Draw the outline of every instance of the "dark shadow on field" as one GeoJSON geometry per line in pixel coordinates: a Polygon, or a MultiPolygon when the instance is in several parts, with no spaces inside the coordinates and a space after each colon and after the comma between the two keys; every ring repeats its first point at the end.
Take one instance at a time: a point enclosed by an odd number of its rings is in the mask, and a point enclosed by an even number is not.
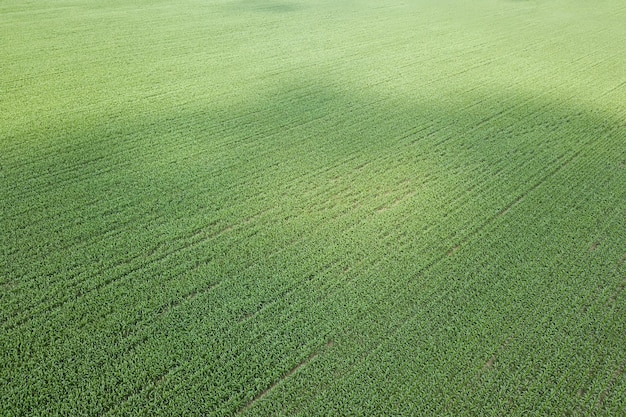
{"type": "MultiPolygon", "coordinates": [[[[281,91],[269,91],[254,102],[240,103],[225,107],[200,103],[194,108],[173,108],[149,113],[133,121],[119,116],[103,116],[108,122],[89,131],[75,131],[74,127],[58,126],[58,132],[69,132],[48,149],[37,149],[37,158],[19,155],[2,180],[13,185],[3,201],[7,215],[26,228],[29,218],[17,214],[26,211],[19,199],[23,177],[32,177],[33,189],[42,183],[42,202],[48,195],[59,204],[46,209],[52,212],[68,210],[68,204],[79,210],[85,204],[105,217],[138,211],[173,210],[172,222],[183,221],[178,227],[181,235],[189,234],[186,216],[196,219],[220,217],[224,223],[237,223],[257,212],[271,209],[287,198],[303,211],[286,216],[321,215],[306,208],[323,205],[323,201],[308,201],[305,195],[294,194],[294,177],[303,176],[309,189],[326,189],[330,180],[335,181],[329,192],[345,204],[359,194],[355,213],[375,209],[367,206],[369,197],[383,204],[380,196],[401,179],[431,176],[433,168],[441,184],[465,182],[468,171],[492,172],[495,189],[523,180],[516,173],[500,174],[503,162],[542,154],[546,161],[577,149],[581,144],[620,124],[614,116],[517,93],[513,96],[497,93],[487,97],[476,93],[462,104],[449,105],[445,99],[417,98],[412,103],[392,95],[376,96],[365,91],[350,92],[306,82],[285,86],[281,91]],[[259,198],[259,206],[249,209],[248,201],[259,198]],[[118,211],[111,207],[118,199],[125,208],[118,211]],[[93,196],[109,195],[94,203],[93,196]],[[376,187],[369,187],[366,181],[376,181],[376,187]],[[342,167],[336,176],[332,167],[342,167]],[[517,108],[511,108],[516,102],[525,103],[517,108]],[[24,157],[22,169],[17,161],[24,157]]],[[[488,197],[494,199],[494,211],[509,204],[494,192],[488,197]]]]}
{"type": "MultiPolygon", "coordinates": [[[[74,209],[77,217],[101,217],[104,227],[138,213],[167,212],[173,231],[169,237],[145,236],[146,242],[137,241],[137,247],[155,245],[150,240],[167,240],[190,235],[206,219],[216,219],[227,228],[263,211],[282,209],[285,218],[320,217],[329,197],[335,199],[334,206],[353,205],[355,219],[396,201],[385,202],[385,194],[395,195],[398,182],[409,179],[418,184],[425,177],[437,179],[435,185],[461,187],[471,172],[489,173],[495,191],[486,196],[494,213],[512,203],[503,191],[524,180],[517,172],[501,172],[506,161],[551,160],[575,151],[581,144],[619,126],[620,121],[611,115],[517,92],[462,93],[464,102],[455,101],[457,93],[437,98],[416,96],[409,100],[389,94],[376,94],[366,91],[347,91],[310,80],[290,83],[277,90],[268,90],[254,100],[224,106],[199,102],[182,109],[175,105],[128,119],[125,113],[101,116],[108,121],[87,131],[76,131],[73,122],[47,130],[62,132],[50,147],[18,155],[2,179],[8,186],[1,207],[18,228],[28,228],[31,219],[21,213],[47,217],[74,209]],[[42,213],[28,209],[22,195],[30,193],[25,184],[32,190],[41,190],[34,199],[48,203],[42,213]]],[[[85,234],[68,227],[55,240],[43,235],[42,245],[51,248],[68,246],[85,234]]],[[[22,253],[18,248],[22,237],[17,233],[9,245],[9,252],[22,253]]],[[[432,251],[454,248],[451,241],[443,240],[432,251]]],[[[315,230],[299,230],[315,241],[315,230]]],[[[447,197],[444,192],[438,200],[442,205],[447,197]]],[[[439,212],[433,221],[443,220],[439,212]]]]}

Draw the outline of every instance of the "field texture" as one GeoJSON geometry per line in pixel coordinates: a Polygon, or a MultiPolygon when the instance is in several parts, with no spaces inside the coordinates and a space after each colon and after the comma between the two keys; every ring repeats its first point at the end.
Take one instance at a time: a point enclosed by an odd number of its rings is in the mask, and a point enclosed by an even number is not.
{"type": "Polygon", "coordinates": [[[176,0],[0,0],[0,416],[246,415],[626,415],[626,4],[620,0],[176,0]]]}

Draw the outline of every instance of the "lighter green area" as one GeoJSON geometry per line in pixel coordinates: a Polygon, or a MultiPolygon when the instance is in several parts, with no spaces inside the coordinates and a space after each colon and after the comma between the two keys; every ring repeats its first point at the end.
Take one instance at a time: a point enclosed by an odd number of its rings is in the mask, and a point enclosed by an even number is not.
{"type": "Polygon", "coordinates": [[[622,0],[177,0],[0,0],[0,416],[452,415],[626,415],[626,6],[622,0]]]}

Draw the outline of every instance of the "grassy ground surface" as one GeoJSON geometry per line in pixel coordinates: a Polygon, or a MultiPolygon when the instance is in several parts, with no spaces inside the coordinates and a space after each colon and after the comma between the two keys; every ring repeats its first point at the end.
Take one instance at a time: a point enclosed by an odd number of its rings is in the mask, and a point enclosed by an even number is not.
{"type": "Polygon", "coordinates": [[[177,1],[1,0],[0,5],[0,412],[1,416],[121,415],[625,415],[626,407],[626,8],[622,0],[537,0],[375,0],[181,0],[177,1]]]}

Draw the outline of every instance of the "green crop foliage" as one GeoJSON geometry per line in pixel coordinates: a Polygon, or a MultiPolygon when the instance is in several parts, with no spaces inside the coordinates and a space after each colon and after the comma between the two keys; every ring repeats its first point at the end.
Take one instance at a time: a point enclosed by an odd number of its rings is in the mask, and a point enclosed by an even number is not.
{"type": "Polygon", "coordinates": [[[202,0],[167,1],[2,0],[0,10],[0,416],[101,416],[430,415],[435,416],[626,415],[626,8],[619,0],[476,0],[202,0]]]}

